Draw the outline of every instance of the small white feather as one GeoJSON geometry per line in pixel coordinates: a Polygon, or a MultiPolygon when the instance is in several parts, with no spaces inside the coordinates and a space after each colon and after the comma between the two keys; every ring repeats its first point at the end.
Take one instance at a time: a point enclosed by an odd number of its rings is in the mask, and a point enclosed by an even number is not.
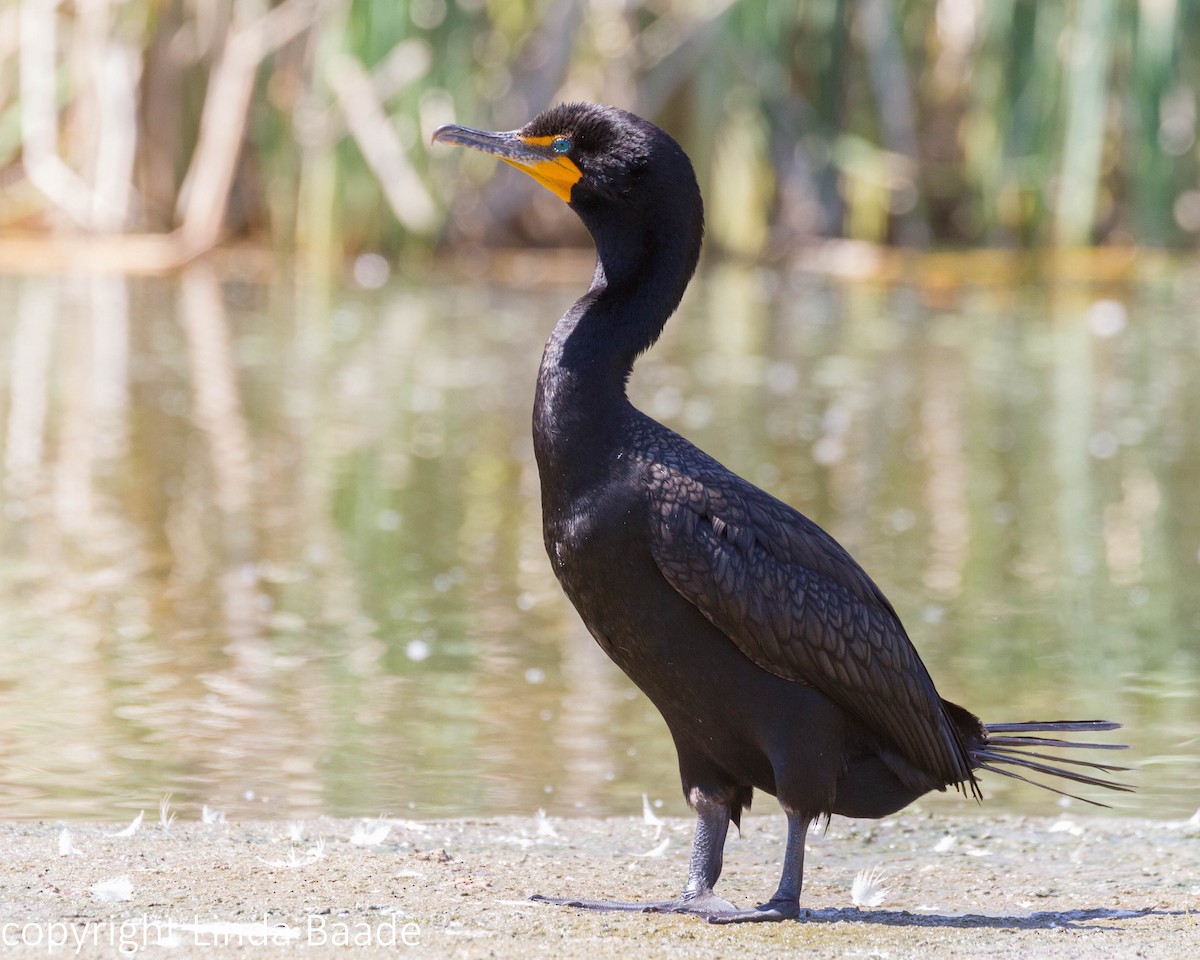
{"type": "Polygon", "coordinates": [[[109,837],[122,837],[133,836],[140,830],[144,817],[144,811],[143,809],[126,828],[116,832],[105,834],[109,837]]]}
{"type": "Polygon", "coordinates": [[[544,809],[539,808],[535,816],[536,830],[535,836],[539,838],[558,838],[559,836],[553,825],[550,821],[544,809]]]}
{"type": "Polygon", "coordinates": [[[358,824],[349,838],[351,844],[362,846],[372,846],[380,843],[390,834],[391,826],[385,822],[377,821],[372,825],[367,822],[358,824]]]}
{"type": "Polygon", "coordinates": [[[59,834],[58,843],[58,856],[82,856],[85,855],[74,846],[72,837],[68,829],[64,828],[59,834]]]}
{"type": "Polygon", "coordinates": [[[885,876],[881,868],[877,866],[868,870],[864,869],[858,872],[852,884],[852,901],[857,906],[876,907],[882,903],[888,891],[882,882],[885,876]]]}
{"type": "Polygon", "coordinates": [[[643,803],[643,820],[644,824],[655,828],[654,840],[657,840],[660,836],[665,825],[665,821],[654,813],[649,800],[647,794],[643,793],[642,797],[643,803]]]}
{"type": "Polygon", "coordinates": [[[226,816],[224,812],[208,806],[204,804],[201,811],[201,819],[204,824],[222,824],[226,823],[226,816]]]}
{"type": "Polygon", "coordinates": [[[132,897],[133,885],[128,876],[122,875],[92,885],[90,889],[93,896],[102,901],[111,902],[129,901],[132,897]]]}
{"type": "Polygon", "coordinates": [[[323,858],[324,854],[324,839],[320,838],[315,845],[302,856],[298,854],[296,848],[292,847],[286,860],[267,860],[263,858],[259,858],[261,862],[272,868],[283,869],[301,868],[310,866],[323,858]]]}
{"type": "Polygon", "coordinates": [[[670,844],[670,836],[664,838],[657,846],[650,850],[640,854],[636,853],[632,855],[641,858],[658,858],[664,855],[670,844]]]}
{"type": "Polygon", "coordinates": [[[647,794],[643,793],[642,797],[643,803],[643,821],[645,825],[652,826],[660,828],[664,825],[664,821],[654,813],[647,794]]]}

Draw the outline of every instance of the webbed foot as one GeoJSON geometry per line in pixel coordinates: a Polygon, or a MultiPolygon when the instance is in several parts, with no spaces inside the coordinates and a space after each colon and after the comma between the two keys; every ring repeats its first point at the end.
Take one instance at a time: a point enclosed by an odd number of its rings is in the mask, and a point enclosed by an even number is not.
{"type": "Polygon", "coordinates": [[[730,911],[710,914],[707,918],[710,923],[778,922],[798,919],[800,912],[798,901],[773,899],[768,902],[749,909],[734,909],[730,911]]]}
{"type": "Polygon", "coordinates": [[[530,899],[539,902],[588,910],[651,913],[686,913],[712,918],[720,914],[743,913],[736,906],[710,892],[691,895],[686,895],[669,901],[629,902],[548,897],[534,894],[530,899]]]}

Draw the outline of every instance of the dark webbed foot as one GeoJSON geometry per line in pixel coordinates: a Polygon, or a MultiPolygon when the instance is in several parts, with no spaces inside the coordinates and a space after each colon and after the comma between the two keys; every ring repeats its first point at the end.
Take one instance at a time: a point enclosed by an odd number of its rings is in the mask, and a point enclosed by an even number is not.
{"type": "Polygon", "coordinates": [[[710,923],[720,923],[775,922],[798,919],[800,912],[798,901],[773,899],[765,903],[750,909],[734,909],[730,911],[710,914],[706,917],[710,923]]]}
{"type": "Polygon", "coordinates": [[[720,875],[723,848],[731,816],[728,803],[707,797],[698,789],[691,792],[691,801],[697,810],[697,820],[687,884],[679,897],[668,901],[629,902],[548,897],[536,894],[531,899],[535,901],[587,910],[650,913],[683,913],[705,917],[744,912],[728,901],[715,895],[712,890],[720,875]]]}
{"type": "Polygon", "coordinates": [[[800,914],[799,897],[802,887],[804,852],[804,844],[811,817],[788,810],[788,833],[781,879],[779,886],[770,900],[751,909],[734,910],[708,916],[708,921],[716,923],[776,922],[798,919],[800,914]]]}
{"type": "Polygon", "coordinates": [[[730,902],[710,892],[688,896],[682,896],[673,900],[645,902],[629,902],[548,897],[534,894],[531,899],[538,902],[572,907],[584,910],[653,913],[684,913],[702,916],[712,919],[719,915],[745,913],[730,902]]]}

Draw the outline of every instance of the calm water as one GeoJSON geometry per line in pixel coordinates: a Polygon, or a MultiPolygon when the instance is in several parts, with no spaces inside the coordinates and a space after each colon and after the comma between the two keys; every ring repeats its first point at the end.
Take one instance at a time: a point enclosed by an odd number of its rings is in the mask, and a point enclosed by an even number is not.
{"type": "MultiPolygon", "coordinates": [[[[205,802],[238,816],[401,815],[639,813],[642,792],[681,814],[671,743],[656,713],[595,648],[560,594],[542,550],[528,417],[541,342],[590,271],[582,264],[573,284],[395,280],[378,290],[222,280],[202,267],[177,279],[0,277],[0,543],[0,817],[126,817],[168,793],[186,818],[205,802]]],[[[637,401],[742,473],[814,516],[851,549],[893,599],[944,694],[992,720],[1098,716],[1125,721],[1142,793],[1113,800],[1123,812],[1188,817],[1200,799],[1200,274],[1186,267],[1125,287],[1070,284],[938,289],[858,284],[717,266],[710,268],[634,379],[637,401]]],[[[993,808],[1054,812],[1053,796],[988,776],[983,782],[993,808]]]]}

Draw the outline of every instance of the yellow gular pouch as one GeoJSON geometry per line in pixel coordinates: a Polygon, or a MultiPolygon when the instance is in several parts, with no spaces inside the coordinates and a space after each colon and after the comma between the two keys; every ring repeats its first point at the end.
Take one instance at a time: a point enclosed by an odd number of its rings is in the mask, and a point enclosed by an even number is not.
{"type": "MultiPolygon", "coordinates": [[[[508,157],[500,154],[501,159],[527,174],[566,202],[570,203],[572,187],[582,178],[582,173],[573,161],[565,155],[553,155],[542,157],[508,157]]],[[[554,136],[541,136],[539,137],[517,137],[521,142],[532,147],[552,149],[553,142],[561,138],[554,136]]]]}

